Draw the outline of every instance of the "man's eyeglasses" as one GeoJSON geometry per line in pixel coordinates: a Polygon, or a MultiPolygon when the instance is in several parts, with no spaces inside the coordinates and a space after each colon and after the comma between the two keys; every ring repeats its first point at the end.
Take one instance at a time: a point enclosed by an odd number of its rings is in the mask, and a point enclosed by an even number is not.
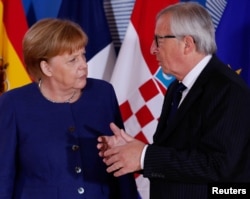
{"type": "Polygon", "coordinates": [[[155,35],[154,38],[155,42],[157,47],[159,47],[159,41],[157,40],[161,39],[172,38],[176,38],[176,36],[172,35],[167,35],[163,36],[155,35]]]}

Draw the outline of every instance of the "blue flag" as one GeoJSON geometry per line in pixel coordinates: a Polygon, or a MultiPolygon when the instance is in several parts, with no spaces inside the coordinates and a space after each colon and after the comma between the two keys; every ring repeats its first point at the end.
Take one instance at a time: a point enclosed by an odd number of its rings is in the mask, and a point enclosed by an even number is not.
{"type": "Polygon", "coordinates": [[[242,1],[234,0],[228,1],[216,31],[216,37],[218,48],[217,56],[224,62],[228,64],[235,70],[241,70],[240,74],[242,77],[248,84],[250,86],[250,0],[240,0],[242,1]]]}
{"type": "Polygon", "coordinates": [[[81,25],[84,30],[87,34],[89,39],[89,44],[86,49],[87,49],[86,55],[88,61],[96,54],[101,50],[111,43],[111,37],[105,15],[103,5],[103,0],[83,0],[77,1],[67,0],[63,0],[61,4],[60,9],[58,15],[59,18],[64,18],[72,20],[76,22],[81,25]]]}
{"type": "Polygon", "coordinates": [[[62,0],[58,15],[59,18],[64,18],[72,20],[80,24],[83,29],[87,34],[89,39],[89,42],[86,48],[86,57],[88,62],[89,68],[89,76],[98,78],[103,79],[109,81],[114,68],[116,58],[115,51],[112,41],[111,36],[105,14],[103,4],[103,0],[62,0]]]}
{"type": "MultiPolygon", "coordinates": [[[[197,0],[194,2],[197,2],[204,6],[209,12],[212,17],[216,30],[216,40],[218,49],[217,50],[217,56],[226,64],[227,64],[241,76],[246,82],[250,86],[250,0],[220,0],[216,1],[212,0],[197,0]]],[[[181,0],[185,2],[191,0],[181,0]]]]}

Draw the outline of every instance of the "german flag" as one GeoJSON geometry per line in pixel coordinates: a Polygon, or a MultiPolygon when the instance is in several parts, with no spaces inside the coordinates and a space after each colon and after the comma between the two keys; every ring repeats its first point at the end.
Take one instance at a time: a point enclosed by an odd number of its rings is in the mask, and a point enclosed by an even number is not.
{"type": "Polygon", "coordinates": [[[27,22],[21,0],[0,0],[0,94],[6,91],[23,85],[31,82],[32,81],[30,77],[25,69],[23,62],[22,53],[22,40],[24,35],[28,28],[27,22]]]}

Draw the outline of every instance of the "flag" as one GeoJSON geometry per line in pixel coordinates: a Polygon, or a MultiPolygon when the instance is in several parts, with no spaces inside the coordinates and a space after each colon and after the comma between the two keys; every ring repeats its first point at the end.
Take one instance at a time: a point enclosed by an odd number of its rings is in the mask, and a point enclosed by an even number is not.
{"type": "Polygon", "coordinates": [[[222,59],[223,62],[231,66],[234,70],[239,71],[241,76],[248,84],[250,86],[250,0],[243,0],[239,1],[235,0],[231,0],[227,2],[223,14],[218,24],[216,31],[216,39],[218,47],[218,51],[217,53],[218,57],[222,59]]]}
{"type": "Polygon", "coordinates": [[[89,76],[109,81],[115,64],[116,56],[114,47],[112,41],[111,36],[105,14],[103,4],[103,0],[80,0],[76,1],[68,0],[63,0],[61,6],[58,17],[61,18],[68,18],[75,21],[81,25],[87,34],[89,38],[89,43],[86,49],[87,52],[86,57],[88,62],[89,76]]]}
{"type": "MultiPolygon", "coordinates": [[[[250,86],[250,29],[250,1],[248,0],[236,1],[238,0],[220,0],[216,1],[212,0],[195,0],[202,5],[207,9],[211,16],[215,27],[215,32],[217,47],[217,55],[223,62],[229,66],[239,74],[246,82],[250,86]]],[[[191,1],[189,0],[182,0],[185,1],[191,1]]]]}
{"type": "MultiPolygon", "coordinates": [[[[131,135],[147,143],[152,143],[152,137],[156,128],[160,114],[164,96],[168,86],[172,82],[174,78],[171,76],[164,75],[161,69],[156,61],[154,56],[150,54],[150,47],[152,43],[154,35],[155,19],[156,15],[160,10],[168,5],[178,2],[177,0],[160,1],[144,0],[136,0],[134,6],[131,17],[114,69],[111,79],[111,82],[115,89],[120,106],[121,111],[126,131],[131,135]]],[[[139,193],[143,199],[149,198],[149,181],[140,175],[136,176],[136,181],[139,193]]]]}
{"type": "Polygon", "coordinates": [[[68,19],[73,21],[79,24],[83,29],[88,36],[89,40],[88,44],[86,48],[86,57],[88,65],[89,75],[87,76],[102,79],[109,81],[112,73],[116,58],[116,53],[112,41],[111,36],[106,18],[103,5],[103,0],[60,0],[23,0],[25,7],[26,13],[28,20],[30,26],[40,19],[49,17],[56,18],[68,19]]]}
{"type": "Polygon", "coordinates": [[[23,62],[22,55],[22,39],[28,27],[27,24],[24,12],[22,5],[21,0],[1,0],[0,3],[0,75],[0,81],[1,87],[0,94],[5,91],[18,87],[27,83],[32,82],[28,74],[25,69],[23,62]]]}

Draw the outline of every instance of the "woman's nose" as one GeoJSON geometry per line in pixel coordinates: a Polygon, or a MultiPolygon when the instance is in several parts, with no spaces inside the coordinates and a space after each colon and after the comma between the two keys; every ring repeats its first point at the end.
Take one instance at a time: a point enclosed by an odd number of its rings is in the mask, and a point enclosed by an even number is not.
{"type": "Polygon", "coordinates": [[[88,65],[86,61],[83,61],[81,64],[81,68],[84,69],[88,67],[88,65]]]}
{"type": "Polygon", "coordinates": [[[87,68],[88,67],[85,55],[83,55],[81,61],[81,65],[80,63],[81,68],[87,68]]]}

